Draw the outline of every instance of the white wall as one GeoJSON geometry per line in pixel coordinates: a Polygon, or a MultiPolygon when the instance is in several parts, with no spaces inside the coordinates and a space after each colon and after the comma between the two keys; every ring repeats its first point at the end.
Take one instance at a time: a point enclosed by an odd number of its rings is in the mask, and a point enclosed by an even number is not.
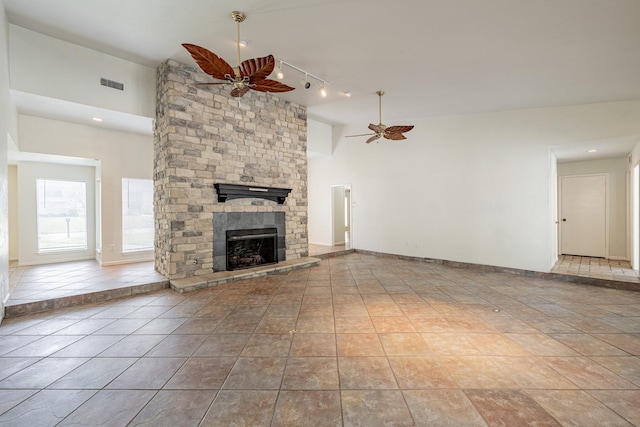
{"type": "Polygon", "coordinates": [[[8,170],[8,221],[9,227],[8,231],[9,249],[9,260],[18,260],[19,256],[18,249],[19,245],[18,240],[19,233],[18,229],[19,219],[17,177],[17,165],[9,165],[8,170]]]}
{"type": "Polygon", "coordinates": [[[25,162],[18,162],[18,189],[19,195],[18,206],[20,213],[20,220],[18,225],[19,233],[19,265],[30,265],[87,259],[95,259],[95,253],[95,168],[86,166],[77,166],[47,163],[25,162]],[[37,204],[36,179],[47,179],[85,182],[87,191],[87,249],[60,252],[56,253],[38,253],[37,228],[37,204]]]}
{"type": "MultiPolygon", "coordinates": [[[[633,241],[634,233],[636,234],[636,238],[640,241],[640,235],[638,235],[638,229],[634,225],[630,223],[630,237],[628,247],[628,253],[634,267],[635,269],[637,266],[637,262],[633,261],[638,259],[638,254],[634,254],[633,241]]],[[[631,161],[629,165],[629,172],[633,178],[633,169],[640,161],[640,141],[639,139],[631,153],[631,161]]],[[[629,208],[628,215],[631,220],[633,217],[633,206],[634,194],[640,197],[640,188],[634,188],[633,179],[630,180],[629,197],[629,208]]]]}
{"type": "MultiPolygon", "coordinates": [[[[153,259],[153,251],[122,253],[122,207],[122,177],[131,178],[152,179],[153,167],[153,136],[129,133],[51,120],[23,115],[19,115],[20,148],[22,152],[50,154],[100,160],[99,172],[101,200],[101,228],[97,231],[101,233],[102,251],[98,259],[105,265],[153,259]]],[[[22,249],[23,237],[21,232],[20,239],[21,255],[22,249]]]]}
{"type": "Polygon", "coordinates": [[[594,174],[602,173],[608,175],[609,232],[609,257],[615,259],[623,259],[628,260],[630,254],[627,254],[627,237],[628,233],[627,226],[627,173],[629,164],[628,157],[621,158],[563,163],[558,163],[558,176],[564,176],[594,174]]]}
{"type": "Polygon", "coordinates": [[[73,44],[49,37],[21,27],[10,25],[11,73],[11,89],[19,91],[147,117],[155,117],[155,69],[118,58],[73,44]],[[124,83],[124,92],[100,85],[101,77],[124,83]]]}
{"type": "MultiPolygon", "coordinates": [[[[549,147],[581,141],[637,134],[640,130],[640,102],[621,102],[470,115],[398,120],[416,125],[404,141],[384,141],[370,144],[343,137],[361,130],[362,125],[336,128],[334,155],[309,159],[310,222],[315,213],[311,207],[320,205],[330,197],[331,184],[350,182],[353,189],[353,248],[372,251],[549,272],[552,265],[552,232],[556,217],[552,215],[551,188],[552,174],[549,147]]],[[[315,239],[310,228],[310,242],[315,239]]]]}
{"type": "Polygon", "coordinates": [[[8,193],[7,158],[10,133],[14,136],[15,124],[15,110],[9,98],[9,88],[8,45],[9,41],[8,32],[8,23],[4,8],[4,2],[0,0],[0,322],[4,315],[4,307],[9,294],[8,265],[8,193]]]}
{"type": "MultiPolygon", "coordinates": [[[[308,209],[309,213],[308,222],[309,243],[318,245],[331,246],[333,241],[330,224],[331,224],[331,188],[326,186],[324,182],[310,179],[308,181],[308,192],[309,196],[316,195],[316,197],[309,197],[308,202],[308,209]]],[[[310,159],[321,156],[327,156],[332,154],[333,149],[332,126],[316,120],[307,119],[307,138],[308,144],[307,148],[308,158],[310,159]]],[[[332,184],[344,184],[339,181],[332,184]]]]}
{"type": "Polygon", "coordinates": [[[550,265],[554,265],[558,260],[558,256],[559,248],[558,244],[559,232],[558,209],[558,182],[557,159],[556,155],[549,149],[549,189],[550,187],[549,200],[550,212],[551,218],[549,230],[550,249],[549,260],[550,265]]]}
{"type": "Polygon", "coordinates": [[[313,153],[312,155],[321,154],[332,154],[332,126],[326,123],[311,118],[307,118],[307,151],[313,153]]]}

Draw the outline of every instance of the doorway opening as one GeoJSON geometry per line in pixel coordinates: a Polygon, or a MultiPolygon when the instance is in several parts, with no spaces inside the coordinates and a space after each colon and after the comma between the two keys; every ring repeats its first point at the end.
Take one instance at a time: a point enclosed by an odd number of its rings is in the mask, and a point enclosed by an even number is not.
{"type": "Polygon", "coordinates": [[[632,185],[632,222],[631,226],[632,242],[632,268],[636,271],[640,270],[640,164],[636,164],[633,168],[632,185]]]}
{"type": "Polygon", "coordinates": [[[339,246],[344,245],[346,249],[351,249],[353,238],[352,234],[351,193],[351,187],[348,183],[344,185],[335,185],[331,187],[331,210],[332,246],[339,246]]]}

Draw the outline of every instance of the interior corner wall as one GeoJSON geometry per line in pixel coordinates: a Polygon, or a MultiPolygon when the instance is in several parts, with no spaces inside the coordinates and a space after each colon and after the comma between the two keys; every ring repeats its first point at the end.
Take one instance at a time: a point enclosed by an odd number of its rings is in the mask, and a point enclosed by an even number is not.
{"type": "Polygon", "coordinates": [[[308,118],[307,123],[307,133],[308,137],[307,146],[307,151],[316,154],[326,154],[330,155],[332,152],[332,126],[326,123],[314,119],[308,118]]]}
{"type": "Polygon", "coordinates": [[[10,84],[9,77],[9,50],[8,23],[4,8],[4,2],[0,0],[0,322],[4,315],[4,307],[9,295],[9,279],[8,256],[9,250],[8,237],[8,147],[10,134],[15,127],[15,109],[12,105],[9,95],[10,84]]]}
{"type": "Polygon", "coordinates": [[[558,168],[557,157],[550,148],[549,151],[549,186],[550,190],[549,197],[549,211],[551,220],[549,224],[550,252],[550,265],[553,266],[558,260],[558,255],[559,249],[558,245],[559,233],[558,210],[558,168]]]}
{"type": "Polygon", "coordinates": [[[19,256],[18,249],[18,238],[19,234],[18,230],[19,218],[18,199],[17,176],[17,165],[8,165],[8,215],[9,227],[8,231],[9,253],[9,261],[17,261],[19,256]]]}
{"type": "MultiPolygon", "coordinates": [[[[309,197],[309,212],[308,225],[309,243],[319,245],[328,246],[332,246],[331,214],[331,187],[324,187],[324,181],[320,178],[314,178],[312,174],[322,172],[309,168],[308,173],[308,191],[309,195],[316,195],[316,197],[309,197]]],[[[324,156],[331,156],[333,148],[333,133],[332,126],[316,120],[308,119],[308,155],[309,159],[324,156]]],[[[332,182],[336,185],[345,183],[339,182],[332,182]]]]}
{"type": "Polygon", "coordinates": [[[372,144],[346,139],[345,135],[360,133],[362,124],[334,128],[337,142],[332,156],[320,156],[309,159],[310,203],[316,206],[329,202],[330,186],[335,183],[351,183],[353,190],[353,248],[377,252],[446,260],[534,271],[548,272],[552,266],[552,224],[555,219],[551,214],[550,190],[551,172],[549,147],[584,141],[639,134],[640,130],[640,101],[620,102],[454,116],[398,120],[415,126],[404,141],[385,140],[372,144]]]}
{"type": "Polygon", "coordinates": [[[628,157],[626,156],[621,158],[559,163],[558,168],[558,176],[586,175],[591,174],[608,174],[608,192],[607,196],[609,207],[608,211],[609,215],[609,252],[608,256],[613,259],[629,259],[627,252],[627,238],[628,234],[627,227],[627,183],[628,157]]]}
{"type": "MultiPolygon", "coordinates": [[[[317,245],[332,246],[331,208],[332,210],[331,198],[332,194],[330,185],[327,187],[327,182],[322,175],[322,171],[316,168],[309,167],[309,182],[308,186],[309,196],[309,216],[308,223],[309,243],[317,245]]],[[[309,161],[310,165],[315,162],[311,158],[309,161]]]]}
{"type": "MultiPolygon", "coordinates": [[[[122,253],[122,178],[152,179],[153,167],[153,136],[136,134],[28,116],[19,115],[20,146],[21,152],[47,154],[99,160],[101,164],[98,168],[101,173],[98,191],[101,195],[100,206],[101,227],[98,231],[102,250],[99,259],[103,265],[108,265],[153,260],[153,251],[122,253]]],[[[19,243],[22,248],[23,241],[21,233],[19,243]]]]}

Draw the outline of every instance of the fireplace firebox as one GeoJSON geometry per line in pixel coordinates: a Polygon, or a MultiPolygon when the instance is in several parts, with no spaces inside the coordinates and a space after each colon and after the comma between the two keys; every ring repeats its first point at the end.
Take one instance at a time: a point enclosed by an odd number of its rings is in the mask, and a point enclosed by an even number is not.
{"type": "Polygon", "coordinates": [[[226,270],[236,270],[255,267],[260,265],[273,264],[278,263],[277,236],[277,228],[262,228],[258,229],[226,230],[226,270]]]}

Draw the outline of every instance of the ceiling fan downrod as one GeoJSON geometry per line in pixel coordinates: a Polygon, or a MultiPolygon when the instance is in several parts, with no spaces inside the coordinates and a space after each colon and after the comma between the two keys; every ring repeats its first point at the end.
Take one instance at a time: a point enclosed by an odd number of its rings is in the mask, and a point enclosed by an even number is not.
{"type": "Polygon", "coordinates": [[[382,124],[382,105],[381,101],[383,94],[384,96],[384,91],[378,91],[376,92],[379,97],[379,125],[383,130],[387,127],[386,126],[382,124]]]}
{"type": "Polygon", "coordinates": [[[242,12],[238,11],[233,11],[231,14],[232,17],[237,24],[237,37],[236,41],[237,53],[237,67],[234,67],[234,72],[237,78],[241,76],[240,72],[241,60],[241,56],[240,49],[241,51],[240,40],[240,23],[246,19],[246,15],[242,12]]]}

